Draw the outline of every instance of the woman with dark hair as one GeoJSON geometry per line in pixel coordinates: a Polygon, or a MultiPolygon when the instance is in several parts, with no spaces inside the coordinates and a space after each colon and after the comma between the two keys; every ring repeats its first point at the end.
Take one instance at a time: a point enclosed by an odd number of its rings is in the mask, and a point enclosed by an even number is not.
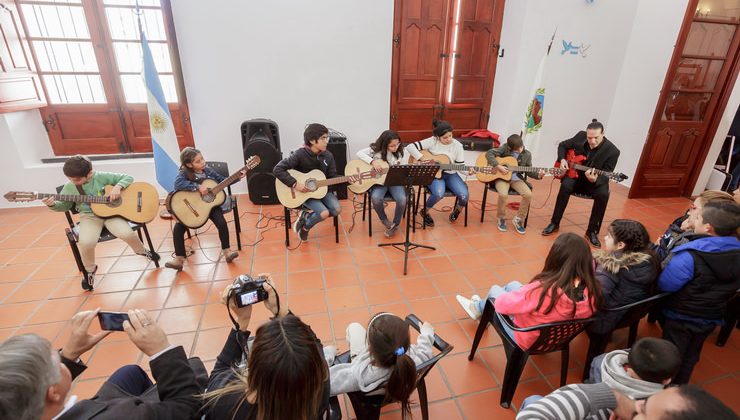
{"type": "MultiPolygon", "coordinates": [[[[405,208],[407,203],[407,195],[403,186],[395,186],[375,185],[370,191],[370,197],[375,210],[386,229],[385,236],[390,238],[395,234],[398,229],[405,208]],[[384,209],[384,199],[387,193],[390,193],[395,202],[395,211],[393,221],[389,221],[384,209]]],[[[378,171],[383,170],[383,162],[389,165],[404,164],[408,163],[408,155],[404,153],[404,149],[400,147],[401,142],[397,132],[390,130],[385,130],[371,146],[356,152],[356,156],[363,161],[371,165],[378,171]]]]}
{"type": "MultiPolygon", "coordinates": [[[[386,394],[391,400],[400,402],[402,410],[402,418],[408,418],[410,411],[409,398],[416,385],[416,366],[432,358],[433,352],[434,330],[431,324],[427,322],[422,323],[416,344],[411,344],[408,324],[399,317],[387,312],[381,312],[372,317],[367,326],[367,331],[358,323],[352,323],[347,327],[346,334],[350,349],[351,363],[341,363],[330,366],[331,394],[336,395],[356,391],[371,392],[384,385],[386,394]]],[[[324,354],[330,354],[333,349],[325,347],[324,354]]]]}
{"type": "MultiPolygon", "coordinates": [[[[433,136],[423,140],[412,143],[406,146],[406,151],[418,161],[423,157],[421,149],[437,155],[441,154],[447,156],[452,164],[465,165],[463,145],[453,137],[453,126],[447,122],[434,119],[433,124],[433,136]]],[[[457,205],[452,211],[449,217],[450,222],[456,221],[461,211],[468,202],[469,194],[468,187],[461,175],[468,175],[454,170],[444,170],[441,179],[435,179],[428,187],[430,194],[425,205],[426,211],[423,207],[420,212],[426,226],[434,226],[434,221],[428,212],[432,207],[444,197],[444,193],[448,189],[458,198],[457,205]]]]}
{"type": "MultiPolygon", "coordinates": [[[[601,307],[602,297],[601,288],[595,278],[593,261],[590,248],[583,238],[573,233],[564,233],[555,240],[546,258],[543,270],[532,279],[529,284],[523,285],[515,281],[503,287],[496,285],[492,286],[486,298],[495,298],[494,307],[499,314],[510,315],[516,327],[526,327],[566,320],[588,318],[601,307]]],[[[457,300],[470,317],[476,320],[481,316],[486,301],[475,295],[470,299],[457,295],[457,300]]],[[[514,331],[504,326],[506,331],[522,349],[527,349],[538,339],[539,331],[525,332],[514,331]]]]}
{"type": "Polygon", "coordinates": [[[238,308],[230,296],[231,284],[222,293],[224,303],[228,301],[229,311],[235,314],[238,328],[232,329],[226,343],[217,360],[209,379],[204,412],[206,419],[303,420],[323,419],[328,410],[329,398],[329,377],[328,368],[321,349],[321,343],[309,326],[295,316],[284,306],[280,306],[276,291],[268,275],[259,275],[268,278],[263,287],[269,297],[264,301],[267,309],[275,316],[257,329],[253,343],[246,349],[250,333],[248,329],[253,305],[238,308]]]}

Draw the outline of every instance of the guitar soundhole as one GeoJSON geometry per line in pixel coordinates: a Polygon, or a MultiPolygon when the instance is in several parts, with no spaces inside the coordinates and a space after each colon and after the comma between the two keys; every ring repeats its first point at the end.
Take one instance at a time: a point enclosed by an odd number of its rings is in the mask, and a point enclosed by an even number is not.
{"type": "Polygon", "coordinates": [[[211,203],[215,200],[215,196],[210,192],[205,195],[202,196],[203,201],[208,202],[206,203],[211,203]]]}
{"type": "Polygon", "coordinates": [[[317,187],[315,179],[309,179],[304,183],[305,187],[310,191],[316,191],[318,187],[317,187]]]}
{"type": "Polygon", "coordinates": [[[118,207],[121,205],[122,201],[122,200],[120,197],[114,200],[110,200],[108,203],[108,206],[111,207],[118,207]]]}

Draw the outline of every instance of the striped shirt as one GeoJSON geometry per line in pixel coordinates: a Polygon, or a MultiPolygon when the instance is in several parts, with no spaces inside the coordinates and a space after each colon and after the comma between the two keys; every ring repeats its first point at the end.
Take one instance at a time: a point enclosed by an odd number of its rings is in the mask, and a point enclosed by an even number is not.
{"type": "Polygon", "coordinates": [[[617,405],[616,397],[611,389],[604,383],[597,384],[575,384],[562,387],[539,400],[528,405],[517,414],[516,420],[579,420],[583,419],[594,420],[608,420],[612,411],[617,405]]]}

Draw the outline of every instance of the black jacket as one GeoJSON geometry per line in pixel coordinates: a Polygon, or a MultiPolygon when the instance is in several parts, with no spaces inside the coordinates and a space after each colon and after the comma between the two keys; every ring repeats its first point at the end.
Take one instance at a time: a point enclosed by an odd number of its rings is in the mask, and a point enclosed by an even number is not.
{"type": "Polygon", "coordinates": [[[693,278],[678,291],[672,295],[666,303],[665,308],[684,316],[709,320],[718,320],[723,318],[729,301],[737,292],[740,287],[740,249],[734,249],[717,252],[706,252],[694,249],[688,250],[693,260],[693,278]]]}
{"type": "MultiPolygon", "coordinates": [[[[597,265],[596,278],[601,285],[604,299],[603,308],[615,308],[633,303],[647,298],[653,295],[658,274],[655,264],[649,254],[636,252],[626,254],[620,253],[609,253],[598,251],[593,254],[597,265]]],[[[596,319],[589,327],[589,331],[601,334],[609,333],[619,323],[626,311],[601,311],[595,314],[596,319]]]]}
{"type": "Polygon", "coordinates": [[[327,178],[333,178],[338,176],[335,161],[332,153],[327,150],[318,154],[313,153],[308,147],[305,146],[294,151],[286,158],[280,161],[274,168],[273,173],[278,179],[286,185],[291,187],[296,183],[296,179],[286,171],[292,169],[305,173],[315,169],[319,169],[325,174],[327,178]]]}
{"type": "MultiPolygon", "coordinates": [[[[64,413],[58,420],[121,420],[198,419],[201,402],[199,395],[202,391],[196,381],[195,375],[189,364],[183,346],[178,346],[162,354],[150,362],[151,371],[155,381],[158,395],[150,396],[146,393],[139,397],[131,396],[109,382],[105,382],[95,396],[88,400],[82,400],[73,405],[71,409],[64,413]]],[[[88,366],[62,358],[62,361],[70,371],[73,379],[81,374],[88,366]]]]}
{"type": "MultiPolygon", "coordinates": [[[[208,390],[212,391],[223,388],[237,379],[235,371],[236,365],[240,363],[246,363],[247,356],[238,342],[247,343],[250,335],[250,331],[244,332],[238,331],[232,328],[222,350],[217,359],[208,381],[208,390]]],[[[255,419],[257,414],[256,406],[243,399],[244,393],[231,393],[223,396],[214,403],[205,406],[205,420],[227,419],[231,418],[249,420],[255,419]]],[[[320,410],[321,414],[317,415],[317,419],[324,419],[324,415],[329,409],[330,383],[327,379],[325,387],[322,405],[320,410]]],[[[320,340],[316,338],[317,346],[321,346],[320,340]]]]}
{"type": "MultiPolygon", "coordinates": [[[[570,139],[560,142],[558,148],[558,162],[565,158],[568,150],[573,149],[577,155],[583,155],[588,157],[582,164],[586,166],[609,172],[614,171],[618,161],[620,153],[619,149],[605,137],[600,145],[596,148],[592,150],[587,143],[586,131],[579,131],[575,136],[570,139]]],[[[598,176],[594,184],[595,187],[608,183],[609,179],[605,176],[598,176]]],[[[586,178],[582,171],[579,171],[579,177],[586,178]]]]}

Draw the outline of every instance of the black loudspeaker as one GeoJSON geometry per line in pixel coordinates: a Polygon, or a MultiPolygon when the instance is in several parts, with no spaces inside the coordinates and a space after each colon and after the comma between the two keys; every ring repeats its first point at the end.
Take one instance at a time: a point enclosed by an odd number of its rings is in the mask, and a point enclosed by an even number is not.
{"type": "Polygon", "coordinates": [[[279,133],[277,125],[274,121],[263,119],[256,119],[243,122],[241,128],[244,160],[252,156],[259,156],[261,161],[259,165],[248,172],[247,181],[249,197],[254,204],[279,204],[275,187],[275,177],[272,172],[275,166],[281,159],[279,133]]]}
{"type": "MultiPolygon", "coordinates": [[[[344,134],[329,128],[329,142],[326,149],[333,154],[337,169],[338,174],[343,174],[348,160],[347,138],[344,134]]],[[[340,200],[347,199],[348,197],[347,188],[347,184],[340,184],[330,187],[330,191],[334,191],[340,200]]]]}
{"type": "Polygon", "coordinates": [[[241,125],[242,149],[246,148],[248,142],[257,134],[261,133],[263,138],[264,137],[268,139],[279,152],[281,149],[279,131],[277,124],[273,121],[268,119],[259,118],[245,121],[241,125]]]}

